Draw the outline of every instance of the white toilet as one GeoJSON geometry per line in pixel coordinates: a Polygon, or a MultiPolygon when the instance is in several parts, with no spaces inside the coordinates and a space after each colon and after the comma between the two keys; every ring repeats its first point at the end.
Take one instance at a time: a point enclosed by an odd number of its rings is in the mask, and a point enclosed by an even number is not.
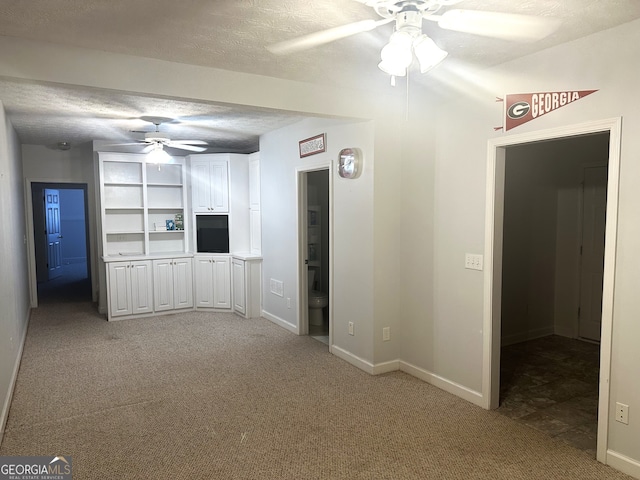
{"type": "Polygon", "coordinates": [[[315,326],[323,326],[323,308],[328,305],[328,295],[320,291],[312,289],[315,277],[315,271],[309,268],[308,274],[309,290],[308,295],[309,317],[309,324],[315,326]]]}

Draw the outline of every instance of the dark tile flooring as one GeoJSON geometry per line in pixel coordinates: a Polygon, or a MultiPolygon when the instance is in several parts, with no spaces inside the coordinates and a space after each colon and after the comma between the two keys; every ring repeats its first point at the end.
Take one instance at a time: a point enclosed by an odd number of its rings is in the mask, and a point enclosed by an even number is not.
{"type": "Polygon", "coordinates": [[[596,451],[599,367],[599,345],[573,339],[553,335],[522,343],[503,347],[501,351],[501,372],[500,405],[497,412],[550,435],[589,453],[595,457],[596,451]]]}

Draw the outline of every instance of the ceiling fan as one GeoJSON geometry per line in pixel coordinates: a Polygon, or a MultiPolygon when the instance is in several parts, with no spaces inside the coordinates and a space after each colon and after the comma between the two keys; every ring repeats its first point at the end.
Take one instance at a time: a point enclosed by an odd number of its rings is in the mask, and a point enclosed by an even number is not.
{"type": "Polygon", "coordinates": [[[372,8],[383,19],[377,20],[365,20],[340,26],[270,45],[266,48],[273,54],[282,55],[301,51],[374,29],[382,25],[395,22],[395,27],[389,42],[382,50],[379,68],[393,77],[405,75],[415,56],[419,61],[421,73],[424,73],[440,63],[447,56],[447,52],[439,48],[432,39],[422,33],[423,20],[435,22],[440,28],[467,33],[516,41],[535,41],[546,37],[558,28],[560,22],[552,18],[476,10],[446,9],[463,0],[355,0],[372,8]],[[443,13],[439,13],[441,9],[445,9],[443,13]]]}
{"type": "Polygon", "coordinates": [[[168,123],[174,119],[155,117],[141,118],[155,125],[155,131],[138,131],[132,130],[133,133],[144,133],[144,138],[134,143],[120,145],[147,145],[142,151],[142,153],[149,153],[153,151],[162,150],[167,147],[194,152],[202,152],[206,150],[207,142],[200,140],[173,140],[166,134],[160,131],[160,126],[164,123],[168,123]]]}

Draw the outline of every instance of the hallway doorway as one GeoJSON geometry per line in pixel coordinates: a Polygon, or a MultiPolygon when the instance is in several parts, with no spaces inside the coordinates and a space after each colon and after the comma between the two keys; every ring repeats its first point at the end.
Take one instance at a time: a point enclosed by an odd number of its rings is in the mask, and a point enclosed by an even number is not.
{"type": "Polygon", "coordinates": [[[87,184],[31,182],[31,190],[33,229],[38,303],[91,301],[92,297],[90,276],[88,215],[87,206],[87,184]]]}

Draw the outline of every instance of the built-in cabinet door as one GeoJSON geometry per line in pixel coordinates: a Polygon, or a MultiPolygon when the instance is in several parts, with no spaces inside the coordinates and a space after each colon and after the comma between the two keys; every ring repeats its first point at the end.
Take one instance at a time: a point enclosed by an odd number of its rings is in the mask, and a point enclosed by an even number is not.
{"type": "Polygon", "coordinates": [[[174,308],[177,309],[193,307],[193,291],[192,284],[193,280],[192,269],[192,260],[189,258],[181,258],[173,260],[173,272],[174,308]]]}
{"type": "Polygon", "coordinates": [[[192,207],[195,212],[211,212],[210,166],[210,162],[206,161],[192,161],[191,166],[192,194],[192,207]]]}
{"type": "Polygon", "coordinates": [[[245,262],[238,259],[233,259],[232,264],[233,297],[233,310],[244,315],[246,311],[245,275],[245,262]]]}
{"type": "Polygon", "coordinates": [[[250,249],[251,253],[256,254],[261,254],[261,210],[250,210],[250,249]]]}
{"type": "Polygon", "coordinates": [[[159,311],[172,310],[174,307],[174,290],[173,275],[172,260],[170,259],[153,260],[153,276],[154,298],[154,305],[155,311],[159,311]]]}
{"type": "Polygon", "coordinates": [[[195,291],[196,307],[204,308],[231,309],[231,271],[230,258],[227,256],[197,256],[195,259],[195,291]]]}
{"type": "Polygon", "coordinates": [[[130,275],[132,314],[139,314],[153,312],[153,307],[152,270],[151,261],[138,261],[130,263],[130,275]]]}
{"type": "Polygon", "coordinates": [[[261,202],[260,201],[260,170],[259,157],[252,157],[249,161],[249,201],[251,209],[260,209],[261,202]]]}
{"type": "Polygon", "coordinates": [[[192,270],[192,262],[190,258],[180,258],[176,259],[171,259],[153,260],[154,303],[155,311],[161,311],[193,307],[192,270]]]}
{"type": "Polygon", "coordinates": [[[130,262],[114,262],[108,264],[109,297],[110,317],[129,315],[132,313],[131,288],[130,262]]]}
{"type": "Polygon", "coordinates": [[[249,198],[250,220],[250,252],[256,254],[261,254],[261,211],[260,188],[260,167],[258,154],[252,154],[249,161],[249,198]]]}
{"type": "Polygon", "coordinates": [[[214,290],[213,283],[213,261],[212,257],[206,256],[199,256],[195,258],[195,297],[196,307],[209,308],[213,308],[214,304],[213,297],[214,290]]]}
{"type": "Polygon", "coordinates": [[[192,208],[195,213],[224,213],[229,211],[229,190],[228,165],[227,161],[221,160],[192,160],[191,165],[192,191],[192,208]]]}
{"type": "Polygon", "coordinates": [[[231,272],[230,257],[215,257],[214,266],[214,307],[221,309],[231,309],[231,272]]]}
{"type": "Polygon", "coordinates": [[[228,175],[228,166],[227,162],[211,162],[211,192],[212,210],[215,212],[229,212],[229,198],[228,175]]]}

